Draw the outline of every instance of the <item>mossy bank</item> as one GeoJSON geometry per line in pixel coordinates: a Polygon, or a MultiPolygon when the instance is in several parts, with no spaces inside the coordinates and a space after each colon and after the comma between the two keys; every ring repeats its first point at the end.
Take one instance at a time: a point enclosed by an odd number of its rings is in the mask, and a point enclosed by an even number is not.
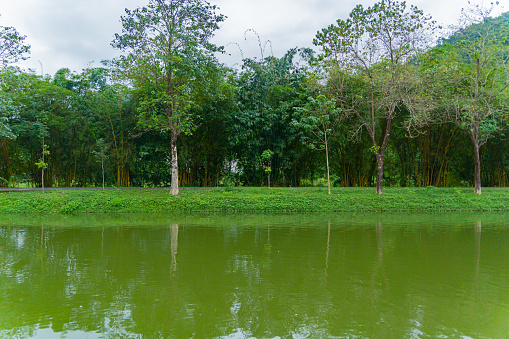
{"type": "Polygon", "coordinates": [[[509,211],[509,188],[484,188],[482,196],[475,195],[472,188],[429,188],[386,188],[383,195],[376,195],[374,188],[335,188],[329,197],[325,188],[272,188],[269,195],[267,188],[244,188],[228,190],[221,189],[205,190],[182,190],[178,196],[171,196],[167,190],[76,190],[29,191],[0,193],[0,213],[18,214],[35,213],[60,213],[65,214],[88,213],[175,213],[200,212],[370,212],[483,211],[509,211]]]}

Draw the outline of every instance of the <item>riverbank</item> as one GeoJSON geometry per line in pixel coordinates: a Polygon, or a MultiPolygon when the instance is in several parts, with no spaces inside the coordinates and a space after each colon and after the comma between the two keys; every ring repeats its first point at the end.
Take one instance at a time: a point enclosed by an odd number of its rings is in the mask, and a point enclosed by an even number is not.
{"type": "Polygon", "coordinates": [[[171,196],[167,190],[79,190],[54,190],[43,193],[39,191],[0,192],[0,213],[18,214],[35,213],[40,214],[55,213],[66,214],[89,213],[178,213],[201,212],[372,212],[413,212],[470,211],[509,211],[509,188],[484,188],[481,196],[474,195],[472,188],[429,188],[384,188],[384,195],[377,195],[374,188],[334,188],[330,197],[325,188],[272,188],[269,195],[267,188],[254,188],[202,190],[182,190],[178,197],[171,196]]]}

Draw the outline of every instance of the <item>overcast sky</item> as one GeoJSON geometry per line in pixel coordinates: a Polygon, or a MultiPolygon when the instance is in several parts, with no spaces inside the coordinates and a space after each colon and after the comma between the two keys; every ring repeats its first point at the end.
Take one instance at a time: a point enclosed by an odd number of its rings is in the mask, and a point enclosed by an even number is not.
{"type": "MultiPolygon", "coordinates": [[[[121,32],[120,16],[124,14],[124,8],[133,9],[147,4],[149,0],[0,0],[0,26],[14,26],[22,34],[27,36],[27,41],[31,46],[30,59],[20,64],[24,68],[34,68],[37,73],[41,73],[40,60],[45,74],[54,74],[58,69],[66,67],[74,71],[80,71],[90,65],[100,67],[100,61],[114,57],[119,53],[109,45],[115,34],[121,32]]],[[[219,6],[220,12],[228,17],[213,40],[216,44],[226,46],[226,50],[231,56],[225,55],[220,57],[221,61],[230,66],[242,60],[239,48],[229,43],[239,43],[245,57],[261,57],[256,36],[249,32],[245,34],[246,30],[253,29],[258,33],[262,41],[271,40],[272,51],[267,47],[265,54],[280,57],[289,49],[295,47],[312,47],[312,41],[317,31],[335,22],[338,18],[346,19],[351,10],[359,3],[369,7],[376,1],[362,0],[218,0],[210,2],[219,6]]],[[[459,16],[461,8],[467,6],[467,0],[411,0],[406,3],[415,5],[429,14],[442,25],[454,24],[459,16]]],[[[501,0],[501,4],[505,10],[509,10],[509,0],[501,0]]]]}

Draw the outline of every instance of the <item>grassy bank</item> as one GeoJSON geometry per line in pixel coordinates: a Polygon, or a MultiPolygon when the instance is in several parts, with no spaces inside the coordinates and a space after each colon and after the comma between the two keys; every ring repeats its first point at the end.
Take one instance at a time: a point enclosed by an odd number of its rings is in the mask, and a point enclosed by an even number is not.
{"type": "Polygon", "coordinates": [[[407,211],[411,212],[468,211],[509,211],[509,188],[484,188],[481,196],[474,195],[472,188],[386,188],[381,196],[376,194],[374,188],[337,188],[332,190],[332,196],[328,195],[325,188],[273,188],[269,196],[266,188],[247,188],[228,190],[183,190],[179,196],[173,197],[165,190],[69,190],[42,192],[38,191],[16,192],[0,192],[0,213],[18,214],[23,213],[58,213],[65,214],[88,213],[176,213],[199,212],[396,212],[407,211]]]}

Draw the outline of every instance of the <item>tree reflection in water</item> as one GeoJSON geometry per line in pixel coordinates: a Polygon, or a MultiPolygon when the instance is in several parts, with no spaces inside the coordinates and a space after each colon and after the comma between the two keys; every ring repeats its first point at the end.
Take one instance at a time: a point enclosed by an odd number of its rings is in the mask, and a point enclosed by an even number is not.
{"type": "Polygon", "coordinates": [[[504,269],[509,263],[509,232],[503,222],[482,221],[483,250],[481,259],[481,217],[474,216],[463,221],[422,218],[393,220],[379,216],[356,222],[336,216],[283,218],[263,216],[247,225],[241,220],[218,220],[210,225],[199,222],[169,222],[157,227],[104,226],[92,227],[24,227],[0,226],[0,337],[43,338],[75,333],[87,333],[89,338],[197,338],[201,337],[232,338],[367,337],[449,336],[498,337],[505,335],[505,321],[509,316],[509,297],[506,292],[509,275],[504,269]]]}

